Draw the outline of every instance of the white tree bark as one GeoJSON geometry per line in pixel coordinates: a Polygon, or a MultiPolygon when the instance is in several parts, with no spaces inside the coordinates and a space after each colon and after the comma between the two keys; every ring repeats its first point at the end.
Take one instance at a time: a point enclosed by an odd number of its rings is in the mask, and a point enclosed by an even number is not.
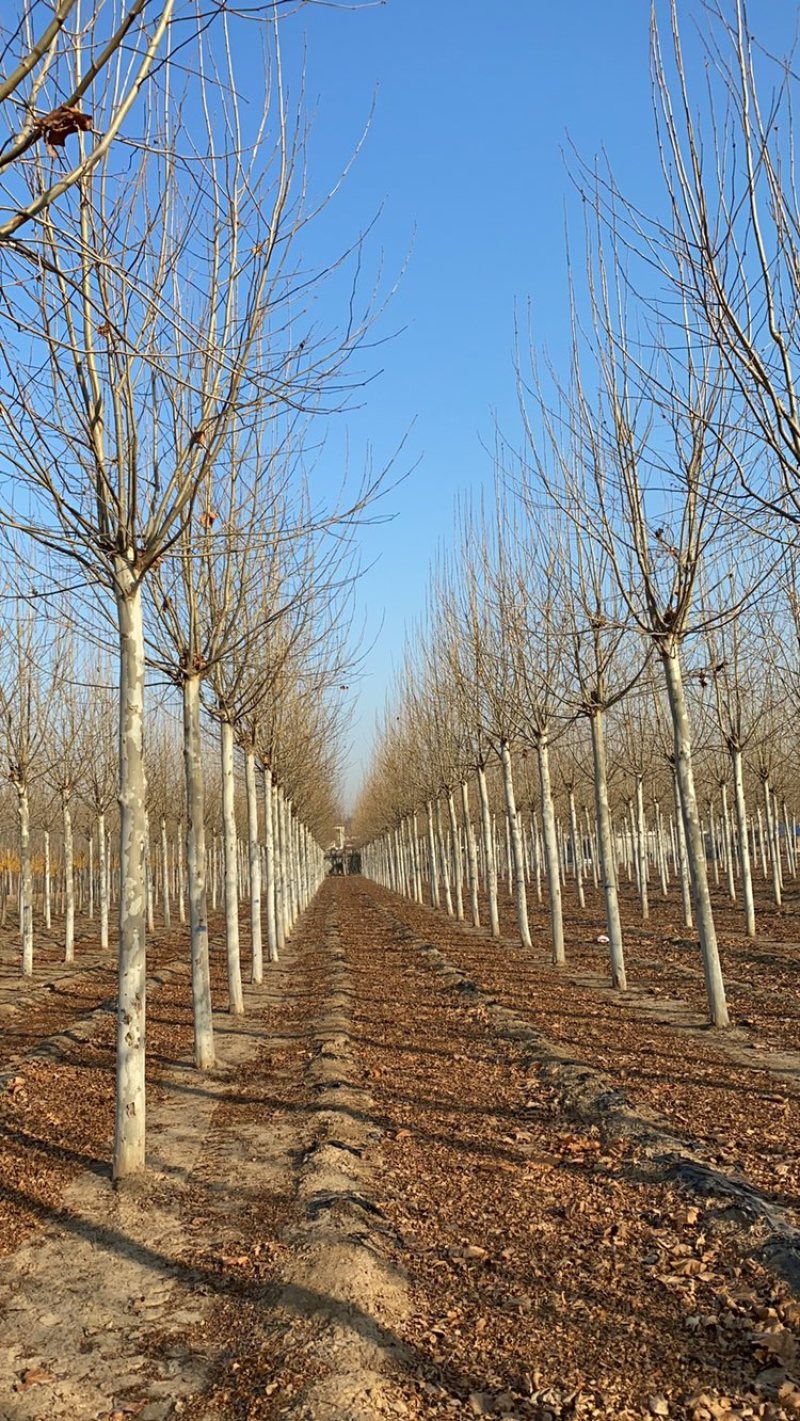
{"type": "Polygon", "coordinates": [[[145,777],[143,736],[145,661],[141,589],[126,564],[117,569],[119,583],[116,599],[120,648],[120,737],[119,741],[120,871],[115,1126],[113,1177],[119,1181],[145,1167],[145,1040],[146,984],[145,777]]]}
{"type": "Polygon", "coordinates": [[[729,1025],[729,1020],[708,882],[705,852],[694,784],[689,720],[677,645],[672,644],[663,650],[662,660],[665,670],[675,744],[675,755],[691,880],[697,919],[710,1019],[715,1026],[722,1027],[729,1025]]]}
{"type": "Polygon", "coordinates": [[[510,840],[510,867],[513,875],[513,891],[518,929],[522,946],[529,949],[532,945],[528,920],[523,843],[516,807],[513,780],[513,770],[510,749],[506,741],[502,740],[500,746],[500,752],[506,809],[506,814],[510,840]]]}
{"type": "Polygon", "coordinates": [[[256,986],[263,982],[263,941],[261,907],[261,854],[259,836],[258,803],[256,786],[255,751],[249,747],[245,754],[245,778],[247,805],[250,878],[250,904],[252,981],[256,986]]]}
{"type": "Polygon", "coordinates": [[[220,728],[224,854],[224,890],[226,925],[227,973],[229,1002],[229,1012],[233,1015],[242,1015],[244,1011],[241,970],[238,909],[239,905],[238,880],[238,849],[235,810],[234,739],[233,727],[229,720],[222,719],[220,728]]]}
{"type": "Polygon", "coordinates": [[[200,1069],[211,1069],[214,1064],[213,1022],[210,985],[205,826],[205,803],[200,724],[200,682],[197,676],[188,676],[183,681],[184,748],[187,808],[187,861],[188,871],[195,1065],[200,1069]]]}
{"type": "Polygon", "coordinates": [[[162,887],[162,908],[164,927],[166,931],[171,931],[171,902],[169,860],[166,820],[163,814],[160,819],[162,887]]]}
{"type": "Polygon", "coordinates": [[[75,908],[73,833],[69,794],[65,791],[62,797],[63,837],[65,894],[65,962],[74,962],[75,908]]]}
{"type": "Polygon", "coordinates": [[[101,951],[107,951],[109,946],[109,882],[105,819],[105,813],[100,811],[97,818],[99,885],[99,903],[100,945],[101,951]]]}
{"type": "Polygon", "coordinates": [[[265,830],[265,894],[267,921],[268,960],[273,963],[278,960],[277,927],[275,905],[275,858],[273,802],[274,798],[272,770],[265,764],[263,771],[264,822],[265,830]]]}
{"type": "Polygon", "coordinates": [[[17,782],[17,801],[20,830],[20,857],[19,900],[20,930],[22,949],[22,974],[30,977],[33,973],[33,881],[30,838],[30,813],[28,789],[25,783],[17,782]]]}
{"type": "Polygon", "coordinates": [[[549,746],[546,736],[540,736],[537,742],[537,753],[540,777],[542,825],[543,829],[551,927],[552,956],[554,964],[560,966],[566,962],[564,943],[563,925],[561,878],[549,762],[549,746]]]}
{"type": "Polygon", "coordinates": [[[48,931],[52,928],[51,884],[50,841],[50,834],[46,829],[44,835],[44,864],[43,868],[44,876],[44,913],[45,925],[48,931]]]}
{"type": "Polygon", "coordinates": [[[454,793],[452,788],[448,787],[447,794],[447,802],[452,850],[453,874],[455,893],[455,913],[458,921],[464,921],[464,909],[463,886],[464,877],[460,835],[457,817],[454,793]]]}
{"type": "Polygon", "coordinates": [[[437,799],[436,804],[436,821],[435,825],[440,863],[441,886],[445,904],[445,908],[448,916],[453,917],[454,913],[450,875],[450,867],[447,840],[443,829],[441,813],[441,801],[437,799]]]}
{"type": "Polygon", "coordinates": [[[474,829],[471,818],[469,800],[469,793],[467,781],[463,779],[460,784],[462,812],[466,849],[467,875],[470,898],[470,908],[472,923],[477,929],[480,925],[479,892],[479,881],[477,847],[474,829]]]}
{"type": "Polygon", "coordinates": [[[732,902],[736,903],[735,862],[732,828],[728,799],[727,783],[723,782],[721,786],[722,811],[725,848],[726,873],[728,893],[732,902]]]}
{"type": "Polygon", "coordinates": [[[596,818],[600,874],[602,883],[608,937],[611,980],[612,987],[624,991],[627,987],[621,919],[619,909],[617,877],[609,799],[605,739],[604,712],[599,709],[590,717],[593,757],[596,818]]]}
{"type": "Polygon", "coordinates": [[[641,917],[643,921],[649,921],[648,868],[647,845],[647,828],[644,805],[643,776],[636,774],[636,801],[637,809],[636,832],[636,842],[638,854],[638,875],[641,917]]]}
{"type": "Polygon", "coordinates": [[[580,908],[585,908],[585,896],[583,880],[583,854],[582,841],[579,831],[574,792],[570,786],[569,796],[570,830],[571,834],[573,858],[577,894],[580,908]]]}
{"type": "Polygon", "coordinates": [[[482,838],[485,872],[485,889],[488,901],[491,933],[494,938],[500,937],[500,928],[497,891],[497,874],[490,807],[484,766],[480,765],[477,770],[481,814],[482,838]]]}

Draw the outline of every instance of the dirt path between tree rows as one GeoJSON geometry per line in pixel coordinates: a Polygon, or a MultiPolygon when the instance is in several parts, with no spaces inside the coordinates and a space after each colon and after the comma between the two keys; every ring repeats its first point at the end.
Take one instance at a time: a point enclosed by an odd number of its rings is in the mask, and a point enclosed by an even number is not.
{"type": "MultiPolygon", "coordinates": [[[[290,950],[259,995],[249,991],[245,1019],[218,1018],[219,1067],[207,1076],[165,1060],[151,1113],[150,1172],[136,1188],[113,1193],[101,1165],[74,1177],[59,1203],[41,1207],[39,1225],[4,1261],[0,1278],[0,1416],[3,1421],[99,1421],[180,1416],[186,1421],[368,1421],[373,1417],[513,1417],[544,1421],[575,1417],[800,1417],[800,1305],[764,1255],[765,1227],[723,1192],[702,1193],[671,1176],[641,1137],[609,1134],[567,1106],[559,1083],[496,1007],[447,966],[462,951],[497,972],[497,949],[359,879],[330,879],[295,930],[290,950]]],[[[526,1000],[524,970],[514,1006],[520,1016],[548,1011],[548,978],[537,979],[535,999],[526,1000]]],[[[663,1067],[645,1048],[640,1064],[655,1077],[663,1067]]],[[[67,1148],[68,1122],[60,1121],[51,1142],[67,1148]]]]}

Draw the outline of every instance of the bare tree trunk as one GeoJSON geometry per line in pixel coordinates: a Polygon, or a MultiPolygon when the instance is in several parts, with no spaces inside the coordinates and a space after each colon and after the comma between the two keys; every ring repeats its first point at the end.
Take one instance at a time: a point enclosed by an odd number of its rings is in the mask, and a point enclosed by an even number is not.
{"type": "Polygon", "coordinates": [[[578,819],[575,802],[574,790],[570,787],[569,797],[570,828],[577,894],[580,908],[585,908],[585,896],[583,880],[583,854],[582,841],[578,826],[578,819]]]}
{"type": "Polygon", "coordinates": [[[493,840],[492,822],[484,767],[480,765],[477,770],[481,813],[482,835],[485,870],[485,886],[488,900],[491,932],[493,937],[500,937],[500,929],[497,892],[497,874],[493,840]]]}
{"type": "Polygon", "coordinates": [[[692,765],[690,729],[677,644],[662,650],[662,662],[664,666],[674,733],[676,766],[680,790],[681,806],[686,834],[689,867],[694,896],[710,1019],[717,1028],[727,1026],[729,1022],[708,882],[702,831],[698,812],[692,765]]]}
{"type": "Polygon", "coordinates": [[[461,792],[462,814],[464,825],[467,867],[467,875],[470,898],[470,907],[472,923],[475,928],[480,927],[479,894],[477,848],[474,829],[471,818],[469,803],[469,793],[467,781],[463,779],[460,785],[461,792]]]}
{"type": "Polygon", "coordinates": [[[105,813],[100,811],[97,818],[99,882],[99,899],[100,945],[101,951],[107,951],[109,946],[109,893],[108,870],[105,819],[105,813]]]}
{"type": "Polygon", "coordinates": [[[51,885],[50,842],[49,831],[44,831],[44,865],[43,869],[44,875],[44,915],[46,930],[50,930],[52,926],[51,885]]]}
{"type": "Polygon", "coordinates": [[[727,784],[723,781],[721,788],[726,865],[726,872],[728,893],[732,902],[736,902],[736,892],[734,862],[733,838],[728,799],[727,784]]]}
{"type": "Polygon", "coordinates": [[[773,893],[774,901],[777,907],[782,907],[781,876],[779,846],[773,812],[771,788],[768,776],[762,776],[763,782],[764,805],[767,843],[769,850],[769,856],[772,873],[773,893]]]}
{"type": "Polygon", "coordinates": [[[277,934],[275,904],[275,860],[272,770],[265,764],[263,772],[264,818],[265,830],[265,894],[266,898],[268,958],[271,963],[278,960],[277,934]]]}
{"type": "Polygon", "coordinates": [[[65,889],[65,962],[74,962],[74,955],[75,906],[72,819],[68,794],[64,794],[62,798],[63,834],[65,889]]]}
{"type": "Polygon", "coordinates": [[[145,775],[143,734],[145,661],[141,590],[126,565],[117,571],[120,579],[116,599],[120,645],[120,734],[119,745],[120,873],[115,1125],[113,1179],[120,1180],[145,1168],[145,1040],[146,986],[145,775]]]}
{"type": "Polygon", "coordinates": [[[500,751],[506,809],[506,815],[510,841],[511,859],[509,866],[513,871],[513,890],[519,934],[522,946],[529,949],[532,945],[528,917],[523,844],[516,808],[513,781],[513,770],[510,750],[506,740],[501,740],[500,751]]]}
{"type": "Polygon", "coordinates": [[[239,906],[237,849],[237,830],[235,814],[234,740],[233,727],[229,720],[223,719],[220,727],[224,856],[224,889],[226,924],[227,971],[229,1002],[229,1013],[241,1016],[244,1012],[241,972],[238,910],[239,906]]]}
{"type": "Polygon", "coordinates": [[[666,851],[664,840],[662,817],[659,800],[653,799],[656,836],[656,841],[661,892],[663,898],[668,897],[668,885],[666,851]]]}
{"type": "Polygon", "coordinates": [[[247,804],[250,877],[250,903],[252,978],[253,984],[258,985],[263,982],[263,949],[261,907],[261,861],[259,837],[258,808],[256,788],[255,755],[253,748],[247,748],[245,755],[245,779],[247,804]]]}
{"type": "Polygon", "coordinates": [[[164,927],[168,933],[171,929],[171,914],[168,847],[165,815],[161,815],[160,824],[162,864],[162,907],[164,927]]]}
{"type": "Polygon", "coordinates": [[[536,744],[540,778],[542,823],[543,829],[551,927],[552,957],[555,965],[564,965],[566,960],[563,931],[562,898],[559,858],[549,764],[549,745],[545,736],[541,736],[536,744]]]}
{"type": "Polygon", "coordinates": [[[464,921],[463,880],[463,862],[461,850],[461,843],[454,796],[452,788],[448,787],[447,792],[447,802],[452,850],[453,873],[455,886],[455,913],[458,921],[464,921]]]}
{"type": "Polygon", "coordinates": [[[644,806],[643,779],[641,775],[637,774],[636,779],[636,799],[637,809],[636,832],[636,842],[638,857],[638,876],[641,914],[643,922],[649,920],[648,871],[647,854],[647,830],[644,806]]]}
{"type": "Polygon", "coordinates": [[[94,863],[94,841],[91,829],[87,837],[88,859],[88,916],[91,922],[94,918],[95,908],[95,886],[94,863]]]}
{"type": "Polygon", "coordinates": [[[22,974],[30,977],[33,973],[33,882],[30,837],[30,814],[28,790],[26,783],[17,783],[17,799],[20,830],[20,866],[19,897],[20,929],[22,948],[22,974]]]}
{"type": "Polygon", "coordinates": [[[730,758],[733,768],[733,801],[736,811],[736,832],[739,837],[739,870],[742,875],[742,897],[745,908],[745,930],[750,939],[756,937],[756,903],[753,894],[753,871],[750,862],[750,841],[747,835],[747,806],[745,798],[745,773],[742,762],[742,752],[737,745],[729,746],[730,758]]]}
{"type": "Polygon", "coordinates": [[[195,1064],[200,1069],[211,1069],[214,1064],[213,1022],[210,985],[204,790],[200,722],[200,682],[198,676],[185,677],[183,684],[184,750],[187,808],[187,860],[188,870],[195,1064]]]}
{"type": "Polygon", "coordinates": [[[441,801],[437,799],[436,804],[436,835],[439,851],[441,882],[447,916],[453,917],[454,913],[450,875],[449,858],[446,837],[443,831],[441,812],[441,801]]]}
{"type": "Polygon", "coordinates": [[[595,796],[598,848],[608,936],[611,979],[612,986],[620,990],[626,990],[626,976],[612,827],[609,804],[603,711],[597,710],[590,718],[593,754],[595,796]]]}
{"type": "Polygon", "coordinates": [[[182,818],[178,825],[178,835],[176,848],[177,864],[177,891],[179,918],[181,925],[186,923],[185,897],[186,883],[185,846],[185,828],[182,818]]]}
{"type": "Polygon", "coordinates": [[[426,802],[426,809],[428,844],[429,870],[429,886],[431,905],[435,908],[439,908],[439,882],[434,824],[433,803],[429,798],[426,802]]]}

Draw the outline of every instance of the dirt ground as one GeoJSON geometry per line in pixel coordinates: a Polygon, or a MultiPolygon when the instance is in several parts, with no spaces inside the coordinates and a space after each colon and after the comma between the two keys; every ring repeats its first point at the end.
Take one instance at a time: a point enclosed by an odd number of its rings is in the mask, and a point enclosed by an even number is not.
{"type": "Polygon", "coordinates": [[[705,1029],[693,941],[674,921],[677,906],[656,904],[646,931],[634,929],[635,904],[626,904],[631,992],[622,998],[606,989],[596,901],[582,913],[568,904],[568,971],[553,970],[535,903],[533,953],[516,949],[507,909],[500,942],[355,878],[327,880],[260,992],[248,990],[245,1018],[227,1016],[219,929],[214,958],[218,1065],[202,1077],[190,1066],[191,1026],[185,929],[159,942],[152,956],[149,995],[149,1170],[136,1185],[114,1192],[107,1173],[112,1121],[113,972],[86,937],[69,972],[59,965],[57,943],[40,957],[34,982],[19,988],[10,938],[0,954],[0,1056],[0,1413],[1,1421],[163,1421],[367,1420],[371,1417],[692,1417],[800,1417],[800,1168],[797,908],[762,919],[765,936],[752,946],[724,919],[723,947],[737,1026],[724,1036],[705,1029]]]}

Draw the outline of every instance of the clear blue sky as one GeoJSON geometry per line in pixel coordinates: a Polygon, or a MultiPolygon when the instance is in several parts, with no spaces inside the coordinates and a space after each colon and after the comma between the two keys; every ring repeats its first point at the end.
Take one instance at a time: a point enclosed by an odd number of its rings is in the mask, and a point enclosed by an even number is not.
{"type": "MultiPolygon", "coordinates": [[[[429,563],[438,543],[449,538],[456,495],[491,475],[482,440],[491,444],[494,411],[509,434],[516,428],[513,352],[514,309],[532,300],[539,340],[558,360],[566,347],[564,229],[566,212],[577,230],[581,222],[565,159],[570,141],[588,161],[605,148],[622,188],[647,208],[660,201],[649,93],[648,0],[498,0],[390,0],[360,11],[312,6],[283,27],[288,70],[295,73],[305,43],[308,103],[313,109],[309,177],[312,192],[321,193],[347,161],[375,102],[368,138],[342,191],[308,234],[309,249],[318,258],[341,249],[382,209],[368,244],[368,270],[383,258],[387,286],[409,255],[408,268],[376,334],[397,337],[365,357],[364,369],[383,372],[358,398],[364,408],[336,419],[319,474],[334,479],[347,436],[356,467],[370,443],[380,464],[413,424],[400,467],[420,466],[389,499],[394,521],[363,532],[364,556],[377,562],[363,579],[359,596],[367,617],[367,637],[375,637],[354,702],[348,792],[356,790],[394,663],[400,658],[406,626],[423,608],[429,563]]],[[[791,0],[750,0],[754,29],[768,41],[790,38],[797,11],[791,0]]],[[[683,15],[701,17],[701,0],[684,0],[683,15]]]]}

